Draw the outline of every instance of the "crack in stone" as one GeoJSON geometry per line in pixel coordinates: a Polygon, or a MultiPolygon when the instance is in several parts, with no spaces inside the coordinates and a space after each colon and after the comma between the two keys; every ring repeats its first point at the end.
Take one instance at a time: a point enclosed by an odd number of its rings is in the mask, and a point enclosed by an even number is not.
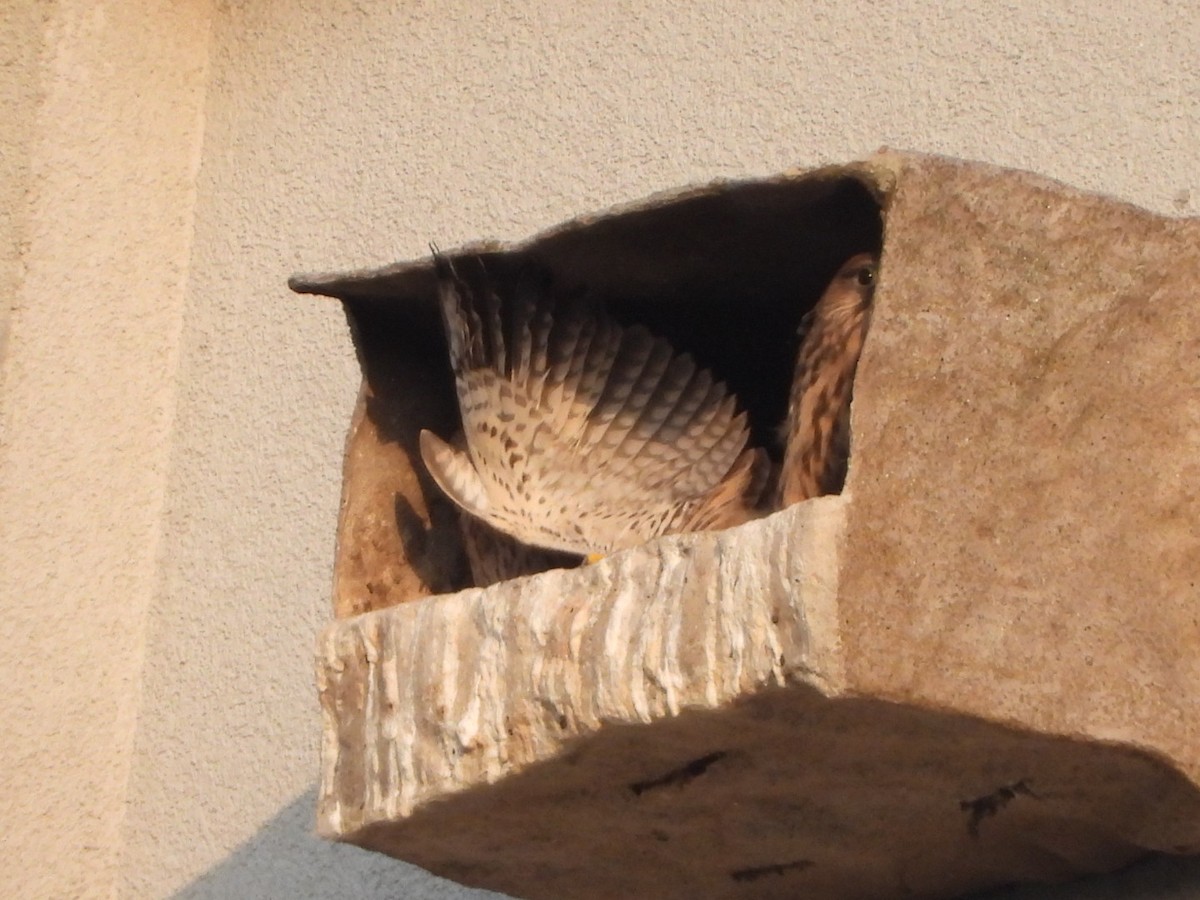
{"type": "Polygon", "coordinates": [[[694,760],[661,776],[636,782],[630,785],[630,789],[638,796],[649,790],[674,785],[684,785],[701,775],[712,765],[722,759],[728,754],[724,751],[716,751],[694,760]]]}
{"type": "Polygon", "coordinates": [[[979,838],[979,826],[983,819],[995,815],[1020,794],[1039,799],[1038,795],[1030,788],[1028,779],[1023,779],[1011,784],[1002,786],[990,794],[970,800],[962,800],[959,804],[961,810],[968,813],[967,832],[973,838],[979,838]]]}
{"type": "Polygon", "coordinates": [[[743,883],[752,882],[764,877],[772,875],[781,876],[789,872],[802,871],[814,865],[814,861],[807,859],[798,859],[790,862],[743,868],[731,872],[730,876],[734,881],[743,883]]]}

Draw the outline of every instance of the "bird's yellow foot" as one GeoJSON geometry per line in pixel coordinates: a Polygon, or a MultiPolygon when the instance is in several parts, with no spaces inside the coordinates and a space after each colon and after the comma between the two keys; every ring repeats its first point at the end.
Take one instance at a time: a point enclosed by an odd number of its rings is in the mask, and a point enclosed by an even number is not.
{"type": "Polygon", "coordinates": [[[584,565],[594,565],[605,558],[605,554],[597,553],[589,553],[584,558],[584,565]]]}

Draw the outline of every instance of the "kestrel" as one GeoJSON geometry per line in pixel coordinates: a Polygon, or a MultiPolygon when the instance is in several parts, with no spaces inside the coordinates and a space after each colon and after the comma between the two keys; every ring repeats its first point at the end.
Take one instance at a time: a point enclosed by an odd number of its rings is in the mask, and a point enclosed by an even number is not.
{"type": "Polygon", "coordinates": [[[788,420],[784,430],[785,450],[779,486],[780,507],[810,498],[840,491],[846,477],[849,449],[849,413],[853,380],[870,320],[878,263],[875,255],[863,253],[851,257],[842,265],[823,294],[801,325],[802,337],[789,404],[788,420]]]}
{"type": "MultiPolygon", "coordinates": [[[[748,447],[747,414],[737,411],[735,397],[706,370],[640,326],[624,328],[600,312],[586,313],[558,305],[545,281],[527,270],[509,283],[493,282],[479,257],[455,263],[479,271],[468,282],[449,260],[434,253],[441,308],[464,431],[453,446],[426,430],[419,435],[422,460],[438,487],[472,520],[463,523],[476,583],[496,580],[515,570],[513,564],[496,562],[494,530],[529,548],[577,557],[612,553],[667,534],[732,526],[757,516],[753,508],[767,476],[764,451],[748,447]]],[[[529,566],[524,560],[514,565],[518,574],[529,566]]]]}

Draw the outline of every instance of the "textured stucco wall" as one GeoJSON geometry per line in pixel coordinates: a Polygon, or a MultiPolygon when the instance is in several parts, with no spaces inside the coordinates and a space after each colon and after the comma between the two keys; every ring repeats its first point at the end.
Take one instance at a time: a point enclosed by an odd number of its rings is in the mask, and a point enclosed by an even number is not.
{"type": "Polygon", "coordinates": [[[5,9],[4,166],[0,194],[6,213],[2,287],[8,335],[2,382],[3,443],[0,447],[0,593],[4,640],[0,645],[0,674],[5,684],[4,740],[0,742],[1,883],[7,896],[100,897],[113,896],[140,692],[146,616],[156,585],[196,168],[199,155],[208,35],[207,3],[164,0],[139,4],[64,0],[56,3],[14,4],[5,9]]]}
{"type": "Polygon", "coordinates": [[[30,157],[41,79],[38,66],[42,34],[37,7],[31,3],[15,4],[0,20],[0,120],[6,124],[0,131],[0,367],[4,358],[11,316],[21,281],[22,255],[27,236],[28,206],[24,199],[29,183],[30,157]]]}
{"type": "MultiPolygon", "coordinates": [[[[40,2],[5,26],[0,49],[27,61],[16,108],[27,116],[28,172],[0,170],[0,200],[22,196],[13,221],[28,243],[18,275],[4,374],[3,612],[10,637],[0,649],[15,724],[0,751],[4,839],[0,879],[20,896],[112,896],[118,842],[121,897],[477,897],[389,860],[312,837],[318,719],[311,665],[314,636],[327,617],[343,441],[358,372],[339,307],[286,292],[291,271],[372,265],[481,237],[518,238],[572,215],[689,182],[864,157],[882,143],[1026,167],[1173,214],[1200,210],[1200,16],[1181,2],[954,4],[919,2],[602,3],[343,0],[97,2],[40,2]],[[198,161],[193,234],[189,182],[198,161]]],[[[1165,897],[1200,888],[1196,866],[1158,863],[1119,896],[1165,897]]],[[[1076,896],[1116,896],[1112,881],[1076,896]]]]}

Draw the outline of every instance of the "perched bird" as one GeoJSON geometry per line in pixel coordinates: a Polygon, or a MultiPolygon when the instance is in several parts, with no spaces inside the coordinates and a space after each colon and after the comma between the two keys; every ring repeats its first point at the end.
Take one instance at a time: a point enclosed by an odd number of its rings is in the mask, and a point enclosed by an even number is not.
{"type": "Polygon", "coordinates": [[[778,503],[782,507],[813,497],[841,491],[846,475],[849,451],[849,411],[854,377],[870,318],[878,265],[876,256],[862,252],[845,261],[801,326],[802,338],[793,382],[784,434],[785,453],[778,488],[778,503]]]}
{"type": "Polygon", "coordinates": [[[727,527],[752,519],[768,473],[765,452],[749,447],[746,413],[737,411],[735,397],[707,371],[640,326],[623,328],[599,311],[588,313],[557,304],[544,274],[527,268],[512,279],[494,279],[478,257],[454,263],[434,252],[440,302],[464,431],[453,446],[426,430],[420,433],[420,450],[424,464],[440,489],[464,512],[464,536],[476,583],[486,583],[529,571],[533,558],[573,558],[608,554],[666,534],[727,527]]]}

